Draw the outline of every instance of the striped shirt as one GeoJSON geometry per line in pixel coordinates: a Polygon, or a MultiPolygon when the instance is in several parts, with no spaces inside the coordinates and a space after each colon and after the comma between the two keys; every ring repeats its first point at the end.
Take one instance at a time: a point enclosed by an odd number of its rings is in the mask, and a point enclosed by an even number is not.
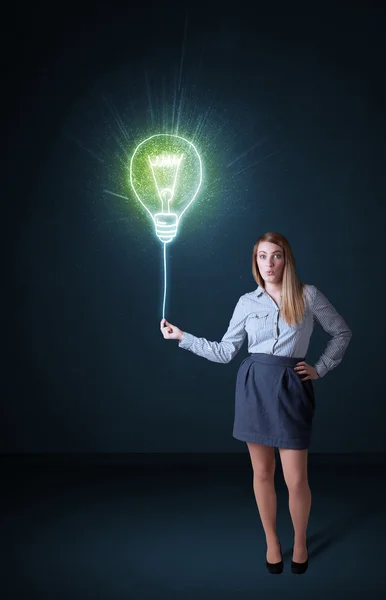
{"type": "Polygon", "coordinates": [[[261,285],[255,290],[240,297],[236,305],[227,330],[220,342],[212,341],[184,332],[179,347],[214,362],[227,363],[233,359],[240,349],[246,337],[248,336],[248,353],[263,353],[281,356],[302,358],[306,356],[315,321],[331,336],[322,355],[314,366],[320,378],[328,372],[338,366],[341,361],[352,336],[352,332],[344,320],[324,295],[313,285],[305,284],[305,288],[310,293],[305,293],[306,303],[305,315],[303,321],[295,325],[288,325],[281,316],[280,308],[261,285]]]}

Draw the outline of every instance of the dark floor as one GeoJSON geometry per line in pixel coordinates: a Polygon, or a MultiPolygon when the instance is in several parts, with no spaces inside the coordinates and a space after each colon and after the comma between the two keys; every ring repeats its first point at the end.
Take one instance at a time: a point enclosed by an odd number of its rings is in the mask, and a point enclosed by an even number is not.
{"type": "Polygon", "coordinates": [[[124,599],[232,600],[255,599],[328,599],[339,598],[373,600],[386,597],[386,525],[385,466],[382,461],[323,462],[309,457],[309,481],[312,493],[312,509],[308,528],[309,568],[305,575],[293,575],[290,569],[293,533],[288,507],[288,496],[278,455],[275,478],[278,497],[277,531],[284,553],[284,572],[280,575],[270,575],[265,568],[265,540],[253,493],[249,456],[245,454],[217,463],[210,454],[206,465],[190,460],[168,465],[167,460],[130,462],[96,459],[92,461],[35,460],[24,457],[13,460],[1,459],[1,543],[2,549],[0,595],[1,600],[124,599]]]}

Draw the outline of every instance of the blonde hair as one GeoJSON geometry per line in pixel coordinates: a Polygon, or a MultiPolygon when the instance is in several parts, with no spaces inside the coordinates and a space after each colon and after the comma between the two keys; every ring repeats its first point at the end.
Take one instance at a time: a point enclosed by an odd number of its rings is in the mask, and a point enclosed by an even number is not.
{"type": "Polygon", "coordinates": [[[306,307],[306,303],[304,295],[305,285],[299,279],[296,269],[295,259],[290,245],[286,238],[281,234],[277,232],[267,232],[258,238],[253,248],[252,257],[252,273],[256,283],[265,289],[265,282],[259,271],[256,260],[258,247],[261,242],[268,242],[276,244],[282,248],[284,256],[284,265],[282,281],[282,291],[281,314],[283,318],[290,326],[303,321],[306,307]]]}

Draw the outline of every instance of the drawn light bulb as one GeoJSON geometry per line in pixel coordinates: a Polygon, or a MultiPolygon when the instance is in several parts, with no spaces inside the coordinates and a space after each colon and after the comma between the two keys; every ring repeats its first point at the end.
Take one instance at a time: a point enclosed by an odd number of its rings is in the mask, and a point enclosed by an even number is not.
{"type": "Polygon", "coordinates": [[[165,244],[171,242],[176,236],[180,219],[196,197],[202,182],[202,164],[201,159],[194,145],[184,138],[177,135],[167,134],[156,134],[139,143],[132,156],[130,162],[130,183],[137,198],[153,219],[156,235],[165,244]]]}

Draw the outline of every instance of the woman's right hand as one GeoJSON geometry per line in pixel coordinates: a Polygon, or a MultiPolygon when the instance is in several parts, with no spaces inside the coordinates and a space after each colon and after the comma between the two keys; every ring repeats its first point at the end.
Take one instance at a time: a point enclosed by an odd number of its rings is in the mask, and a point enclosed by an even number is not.
{"type": "Polygon", "coordinates": [[[173,325],[166,321],[166,319],[162,319],[160,323],[160,328],[163,335],[165,339],[172,339],[181,341],[182,340],[183,332],[177,327],[173,325]]]}

